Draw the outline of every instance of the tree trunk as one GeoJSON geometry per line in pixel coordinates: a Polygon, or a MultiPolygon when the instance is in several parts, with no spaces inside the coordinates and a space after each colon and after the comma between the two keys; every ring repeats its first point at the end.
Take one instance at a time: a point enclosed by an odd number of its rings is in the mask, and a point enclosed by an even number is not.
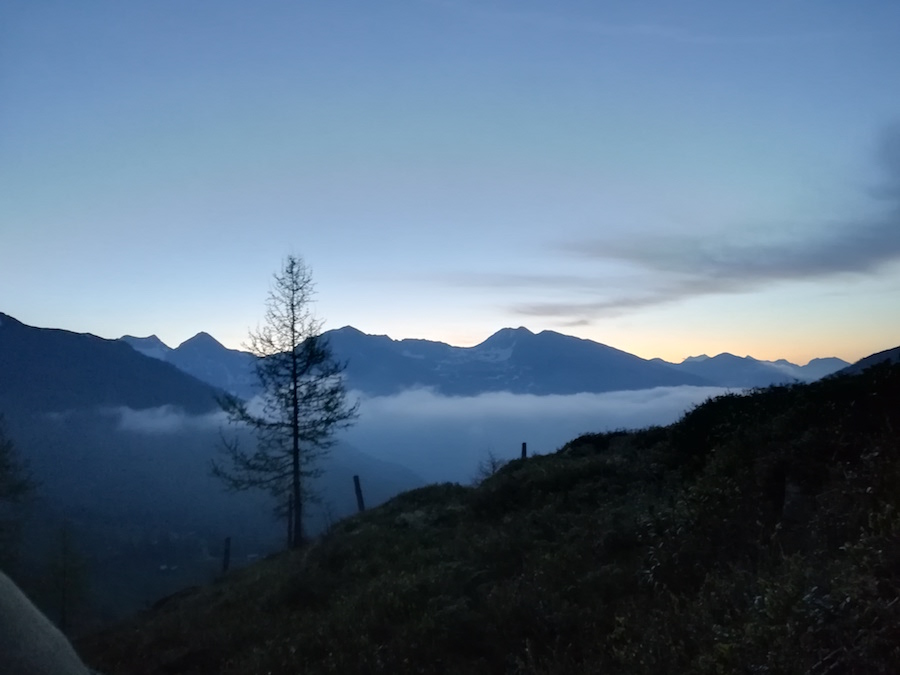
{"type": "Polygon", "coordinates": [[[299,547],[303,542],[302,513],[302,502],[300,478],[300,472],[299,449],[297,447],[293,454],[293,487],[292,491],[293,507],[293,524],[294,528],[292,546],[299,547]]]}
{"type": "Polygon", "coordinates": [[[287,510],[287,535],[286,544],[288,548],[292,547],[294,536],[294,508],[293,506],[294,502],[293,491],[288,495],[287,510]]]}
{"type": "Polygon", "coordinates": [[[299,337],[295,332],[297,324],[297,319],[294,308],[296,298],[292,294],[291,313],[291,378],[292,400],[291,421],[292,443],[292,486],[293,508],[293,521],[294,527],[292,547],[299,547],[303,542],[302,519],[302,504],[300,466],[300,412],[299,397],[300,375],[297,350],[299,337]]]}
{"type": "Polygon", "coordinates": [[[293,500],[294,535],[291,545],[294,549],[303,544],[303,495],[301,494],[300,475],[300,440],[295,433],[294,437],[293,464],[293,483],[291,491],[291,496],[293,500]]]}

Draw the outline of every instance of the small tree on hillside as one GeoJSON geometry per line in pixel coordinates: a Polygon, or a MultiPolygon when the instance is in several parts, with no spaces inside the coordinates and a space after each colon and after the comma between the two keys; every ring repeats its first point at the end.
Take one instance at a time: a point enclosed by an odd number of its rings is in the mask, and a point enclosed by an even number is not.
{"type": "Polygon", "coordinates": [[[261,393],[260,405],[251,407],[237,396],[227,395],[219,401],[230,422],[248,427],[256,436],[256,448],[251,451],[242,450],[236,441],[225,440],[223,449],[230,464],[229,468],[213,462],[213,474],[223,479],[229,488],[236,490],[255,488],[268,490],[285,509],[290,526],[288,545],[297,546],[304,542],[303,523],[304,505],[312,498],[309,481],[322,473],[318,463],[331,448],[335,431],[350,425],[356,416],[357,406],[348,404],[341,376],[344,366],[335,361],[325,339],[321,337],[321,322],[314,317],[310,309],[314,288],[310,270],[299,257],[289,256],[277,274],[267,300],[264,326],[250,333],[246,348],[257,356],[256,373],[261,393]]]}
{"type": "Polygon", "coordinates": [[[25,515],[24,509],[34,491],[35,487],[25,465],[19,458],[12,440],[7,436],[3,418],[0,414],[0,568],[6,568],[13,562],[21,531],[22,521],[25,515]]]}

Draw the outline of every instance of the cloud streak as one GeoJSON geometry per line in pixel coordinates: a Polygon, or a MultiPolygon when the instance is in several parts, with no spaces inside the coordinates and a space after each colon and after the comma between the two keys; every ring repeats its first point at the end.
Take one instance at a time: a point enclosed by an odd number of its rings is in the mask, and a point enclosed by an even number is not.
{"type": "Polygon", "coordinates": [[[173,435],[189,431],[201,431],[210,430],[222,427],[227,424],[227,419],[223,412],[215,412],[204,415],[192,415],[185,413],[182,409],[168,405],[159,407],[137,410],[125,406],[105,410],[106,414],[111,415],[117,419],[117,426],[120,431],[134,432],[146,434],[152,434],[173,435]]]}
{"type": "Polygon", "coordinates": [[[572,261],[592,264],[597,271],[581,275],[493,274],[471,276],[458,284],[521,291],[540,298],[510,304],[505,308],[521,316],[553,318],[565,326],[586,325],[596,319],[703,295],[741,293],[778,283],[829,277],[845,274],[870,274],[900,258],[900,122],[885,129],[878,142],[878,158],[886,179],[872,193],[878,207],[871,212],[811,228],[791,227],[745,228],[736,235],[633,235],[626,239],[590,239],[556,244],[557,251],[572,261]],[[619,269],[622,279],[611,284],[608,270],[619,269]]]}

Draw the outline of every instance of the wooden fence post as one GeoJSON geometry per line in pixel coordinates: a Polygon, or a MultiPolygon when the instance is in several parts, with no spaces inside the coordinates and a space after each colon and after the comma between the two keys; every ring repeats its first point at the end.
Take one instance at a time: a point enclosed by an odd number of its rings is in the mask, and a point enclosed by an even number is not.
{"type": "Polygon", "coordinates": [[[353,478],[358,509],[362,513],[365,509],[365,508],[362,490],[360,480],[358,475],[354,475],[353,478]]]}

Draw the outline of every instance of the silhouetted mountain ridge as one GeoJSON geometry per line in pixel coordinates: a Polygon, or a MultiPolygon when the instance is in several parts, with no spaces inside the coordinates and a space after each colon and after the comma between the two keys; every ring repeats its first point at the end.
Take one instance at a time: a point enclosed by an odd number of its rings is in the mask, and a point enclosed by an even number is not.
{"type": "MultiPolygon", "coordinates": [[[[422,339],[396,340],[384,335],[369,335],[349,326],[323,333],[338,360],[347,363],[345,374],[348,387],[367,395],[390,395],[412,388],[428,388],[447,396],[467,396],[504,391],[516,394],[555,395],[632,390],[681,385],[750,388],[797,381],[812,381],[846,366],[839,358],[814,359],[804,367],[782,360],[770,362],[727,354],[691,357],[678,364],[656,359],[648,360],[598,342],[546,330],[536,334],[523,327],[501,329],[476,346],[460,347],[422,339]]],[[[29,327],[6,315],[0,315],[0,372],[3,376],[0,402],[6,406],[29,406],[35,410],[60,410],[78,406],[117,405],[139,408],[176,405],[194,413],[214,409],[214,391],[204,384],[248,398],[256,394],[255,357],[247,352],[227,348],[208,333],[201,332],[172,349],[154,335],[142,338],[127,335],[117,341],[67,331],[29,327]]]]}
{"type": "Polygon", "coordinates": [[[550,331],[535,334],[525,328],[504,328],[474,347],[455,347],[443,343],[412,339],[394,340],[386,336],[371,336],[346,327],[325,333],[337,358],[348,363],[346,373],[348,386],[370,395],[391,394],[415,387],[430,388],[445,395],[468,396],[487,392],[504,391],[519,394],[549,395],[651,388],[659,386],[706,385],[710,383],[691,374],[681,374],[662,364],[657,364],[602,344],[550,331]]]}
{"type": "MultiPolygon", "coordinates": [[[[500,391],[535,395],[591,393],[685,385],[748,388],[799,381],[812,381],[846,366],[846,362],[833,358],[815,359],[803,367],[782,359],[773,363],[726,353],[711,357],[705,355],[687,358],[680,365],[659,359],[648,360],[600,343],[547,330],[536,334],[524,327],[501,329],[476,346],[456,347],[445,343],[420,339],[395,340],[385,335],[370,335],[350,326],[324,332],[337,359],[347,364],[345,375],[349,387],[368,395],[389,395],[412,388],[429,388],[446,395],[467,396],[500,391]]],[[[243,397],[255,395],[252,355],[228,349],[203,332],[166,353],[165,359],[204,381],[243,397]]]]}
{"type": "Polygon", "coordinates": [[[784,359],[773,361],[762,361],[749,356],[741,357],[725,352],[712,357],[705,355],[688,357],[680,363],[670,363],[657,358],[653,361],[667,364],[681,372],[691,373],[718,386],[741,388],[765,387],[774,384],[785,384],[795,382],[810,382],[837,371],[846,366],[847,362],[834,357],[813,359],[805,366],[794,364],[784,359]]]}
{"type": "Polygon", "coordinates": [[[122,406],[141,409],[172,405],[191,413],[200,413],[215,410],[217,391],[208,384],[189,375],[174,365],[141,354],[125,342],[62,330],[30,327],[7,315],[0,313],[0,411],[57,412],[78,409],[122,406]]]}

